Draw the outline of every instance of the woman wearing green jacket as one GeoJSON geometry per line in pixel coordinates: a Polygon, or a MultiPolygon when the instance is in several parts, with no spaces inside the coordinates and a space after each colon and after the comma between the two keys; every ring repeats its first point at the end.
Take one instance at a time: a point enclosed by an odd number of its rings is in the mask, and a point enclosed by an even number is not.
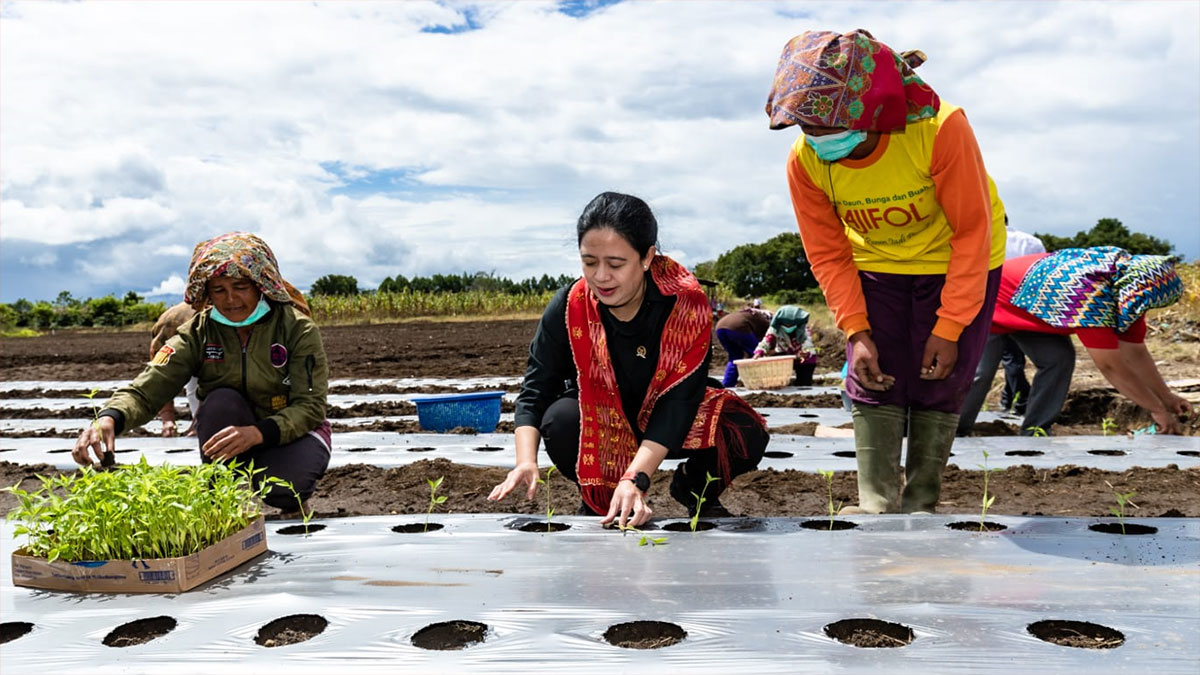
{"type": "MultiPolygon", "coordinates": [[[[289,481],[304,500],[308,498],[328,465],[331,447],[330,426],[325,417],[327,386],[327,362],[320,336],[303,296],[280,276],[275,257],[265,242],[249,233],[228,233],[198,244],[193,253],[185,299],[199,312],[162,346],[134,382],[118,390],[99,413],[99,421],[81,432],[72,455],[83,466],[115,450],[115,435],[146,423],[194,376],[198,378],[198,395],[201,401],[196,421],[202,462],[237,460],[265,470],[256,477],[271,476],[289,481]]],[[[265,500],[268,505],[291,511],[297,503],[289,490],[274,488],[265,500]]]]}

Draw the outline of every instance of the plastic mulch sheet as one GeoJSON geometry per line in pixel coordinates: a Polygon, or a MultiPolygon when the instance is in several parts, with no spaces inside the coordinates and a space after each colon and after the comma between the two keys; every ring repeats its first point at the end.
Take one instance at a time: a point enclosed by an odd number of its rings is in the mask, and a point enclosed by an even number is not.
{"type": "Polygon", "coordinates": [[[171,673],[216,672],[293,673],[572,672],[971,673],[1194,673],[1200,656],[1200,523],[1193,519],[1139,519],[1158,528],[1156,535],[1124,536],[1090,531],[1095,519],[995,517],[1008,530],[985,534],[948,530],[948,516],[856,517],[857,530],[806,530],[798,519],[727,519],[706,533],[647,531],[668,538],[665,545],[639,546],[639,536],[601,530],[595,518],[555,518],[572,526],[562,533],[527,533],[512,529],[530,517],[433,515],[442,530],[400,535],[392,527],[423,520],[416,515],[323,520],[324,531],[288,537],[277,530],[295,523],[271,523],[267,537],[272,553],[192,592],[179,595],[74,595],[11,586],[12,523],[3,525],[0,613],[4,622],[32,623],[30,632],[0,647],[4,673],[171,673]],[[878,619],[911,628],[912,642],[886,649],[844,645],[825,634],[827,624],[855,618],[878,619]],[[1065,647],[1038,640],[1026,627],[1043,620],[1087,621],[1120,632],[1106,649],[1065,647]],[[658,649],[629,649],[611,645],[602,637],[611,625],[634,621],[669,622],[687,633],[681,642],[658,649]],[[430,624],[461,620],[481,623],[483,641],[454,652],[414,647],[413,635],[430,624]],[[255,644],[260,627],[297,613],[319,615],[328,625],[308,641],[273,648],[255,644]],[[145,644],[117,649],[101,643],[112,630],[128,622],[162,615],[177,620],[175,629],[145,644]]]}

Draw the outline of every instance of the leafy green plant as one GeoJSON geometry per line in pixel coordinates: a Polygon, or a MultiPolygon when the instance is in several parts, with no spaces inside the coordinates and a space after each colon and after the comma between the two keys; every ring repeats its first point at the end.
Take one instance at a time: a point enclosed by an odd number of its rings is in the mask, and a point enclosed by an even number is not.
{"type": "Polygon", "coordinates": [[[832,486],[834,474],[833,470],[818,470],[818,474],[825,478],[827,485],[828,500],[827,505],[829,516],[829,530],[833,531],[834,517],[841,506],[843,502],[839,501],[836,506],[834,504],[832,486]]]}
{"type": "Polygon", "coordinates": [[[1032,430],[1032,437],[1048,437],[1048,435],[1044,428],[1037,426],[1026,427],[1026,430],[1032,430]]]}
{"type": "Polygon", "coordinates": [[[1014,392],[1014,393],[1010,403],[1012,411],[1016,411],[1018,407],[1022,397],[1021,392],[1014,392]]]}
{"type": "Polygon", "coordinates": [[[265,477],[254,487],[254,476],[263,470],[217,462],[195,466],[149,465],[144,457],[138,463],[119,467],[112,471],[95,471],[91,467],[53,477],[39,476],[41,487],[28,492],[15,485],[3,489],[16,497],[20,505],[8,513],[8,519],[18,521],[13,533],[28,537],[24,549],[28,555],[71,562],[91,560],[168,558],[191,555],[241,530],[262,514],[261,499],[276,485],[291,485],[280,478],[265,477]]]}
{"type": "Polygon", "coordinates": [[[691,493],[697,500],[694,512],[690,520],[690,528],[692,532],[696,531],[698,526],[702,504],[706,501],[705,494],[709,485],[718,479],[706,471],[706,480],[704,485],[699,494],[693,492],[691,493]]]}
{"type": "Polygon", "coordinates": [[[556,511],[552,507],[550,478],[552,474],[557,468],[552,464],[547,470],[545,479],[538,478],[537,483],[546,485],[546,532],[552,532],[552,517],[556,511]]]}
{"type": "Polygon", "coordinates": [[[1113,432],[1118,427],[1114,419],[1110,417],[1106,417],[1102,419],[1102,435],[1106,436],[1113,432]]]}
{"type": "Polygon", "coordinates": [[[1131,498],[1136,495],[1136,491],[1132,491],[1127,493],[1121,493],[1114,490],[1113,494],[1115,495],[1118,505],[1114,507],[1109,507],[1109,511],[1118,518],[1123,536],[1126,533],[1124,520],[1126,504],[1131,504],[1131,498]]]}
{"type": "Polygon", "coordinates": [[[979,529],[981,531],[985,530],[985,524],[986,514],[988,510],[994,502],[995,495],[989,495],[989,490],[990,474],[996,471],[1003,470],[998,468],[988,468],[987,463],[989,455],[988,451],[983,451],[984,462],[978,465],[983,472],[984,478],[984,486],[983,490],[981,514],[979,529]]]}
{"type": "Polygon", "coordinates": [[[444,479],[444,475],[435,480],[427,478],[427,482],[430,488],[430,501],[424,526],[423,532],[427,532],[429,525],[429,519],[435,507],[447,501],[448,497],[444,495],[440,496],[436,494],[444,479]]]}
{"type": "Polygon", "coordinates": [[[641,536],[637,546],[645,546],[649,545],[653,547],[663,545],[668,544],[668,537],[649,537],[640,530],[632,526],[627,526],[621,529],[623,536],[629,532],[633,532],[641,536]]]}

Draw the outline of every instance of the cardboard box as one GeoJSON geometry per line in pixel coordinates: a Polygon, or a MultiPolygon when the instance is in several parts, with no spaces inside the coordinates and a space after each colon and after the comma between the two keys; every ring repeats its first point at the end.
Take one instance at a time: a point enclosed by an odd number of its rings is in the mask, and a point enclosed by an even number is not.
{"type": "Polygon", "coordinates": [[[242,530],[192,555],[165,559],[66,562],[61,560],[51,562],[25,554],[23,548],[12,554],[12,575],[14,585],[53,590],[81,592],[132,593],[176,593],[186,591],[221,575],[266,552],[267,548],[264,518],[261,516],[242,530]]]}

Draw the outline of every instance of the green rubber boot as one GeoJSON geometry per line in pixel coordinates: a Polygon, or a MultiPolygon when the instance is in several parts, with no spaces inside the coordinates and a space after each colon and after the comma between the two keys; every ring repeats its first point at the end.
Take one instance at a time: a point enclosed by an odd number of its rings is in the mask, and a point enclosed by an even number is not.
{"type": "Polygon", "coordinates": [[[858,472],[859,509],[866,513],[894,513],[900,510],[900,456],[906,421],[905,411],[901,407],[888,405],[876,406],[854,403],[852,408],[858,472]]]}
{"type": "Polygon", "coordinates": [[[957,414],[926,410],[911,410],[907,452],[905,462],[905,475],[906,479],[901,502],[901,511],[907,513],[935,513],[939,498],[942,475],[954,440],[959,418],[957,414]]]}

